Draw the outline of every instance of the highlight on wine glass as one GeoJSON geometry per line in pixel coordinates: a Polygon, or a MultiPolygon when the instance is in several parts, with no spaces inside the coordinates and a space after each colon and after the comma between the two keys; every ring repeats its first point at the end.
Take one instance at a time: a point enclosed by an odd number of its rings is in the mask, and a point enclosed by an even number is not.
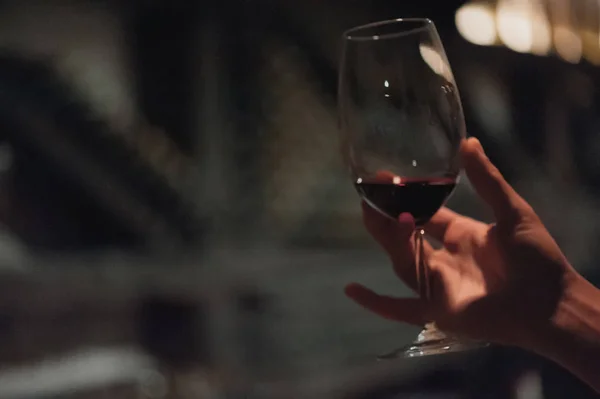
{"type": "MultiPolygon", "coordinates": [[[[415,220],[416,264],[420,295],[429,300],[429,286],[428,269],[421,256],[423,247],[423,227],[444,204],[456,186],[460,170],[459,151],[461,142],[466,135],[466,128],[458,90],[443,45],[432,20],[411,18],[378,22],[350,29],[343,34],[343,53],[340,67],[338,101],[343,156],[358,194],[373,208],[387,217],[397,219],[401,213],[410,213],[415,220]]],[[[412,357],[459,351],[480,347],[481,344],[445,334],[432,323],[428,323],[415,341],[379,358],[412,357]]]]}

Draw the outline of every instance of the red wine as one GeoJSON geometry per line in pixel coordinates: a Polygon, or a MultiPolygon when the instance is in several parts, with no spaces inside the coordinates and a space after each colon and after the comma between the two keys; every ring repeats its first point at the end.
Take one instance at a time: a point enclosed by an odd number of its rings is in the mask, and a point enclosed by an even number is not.
{"type": "Polygon", "coordinates": [[[395,219],[402,213],[410,213],[415,220],[416,225],[421,226],[428,222],[431,217],[438,211],[452,192],[456,184],[456,180],[452,178],[422,179],[391,177],[378,177],[372,180],[364,179],[359,179],[355,184],[357,191],[366,202],[380,211],[395,219]]]}

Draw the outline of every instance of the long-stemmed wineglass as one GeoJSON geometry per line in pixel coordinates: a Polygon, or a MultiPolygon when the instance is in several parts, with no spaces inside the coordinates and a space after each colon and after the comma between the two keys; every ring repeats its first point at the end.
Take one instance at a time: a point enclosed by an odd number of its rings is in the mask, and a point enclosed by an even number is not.
{"type": "MultiPolygon", "coordinates": [[[[453,191],[459,176],[459,148],[466,131],[463,113],[458,91],[442,44],[433,22],[428,19],[397,19],[356,27],[345,32],[339,84],[339,111],[343,153],[358,193],[372,208],[395,220],[403,213],[410,213],[416,221],[415,250],[419,295],[429,300],[428,268],[423,259],[423,227],[445,202],[453,191]]],[[[409,357],[437,354],[468,349],[480,345],[450,336],[437,329],[434,323],[428,323],[414,343],[380,358],[409,357]]]]}

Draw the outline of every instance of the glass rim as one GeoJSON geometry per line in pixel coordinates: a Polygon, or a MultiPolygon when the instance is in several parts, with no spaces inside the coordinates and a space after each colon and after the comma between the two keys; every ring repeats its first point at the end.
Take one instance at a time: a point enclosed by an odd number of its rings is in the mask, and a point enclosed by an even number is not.
{"type": "Polygon", "coordinates": [[[357,26],[344,31],[343,38],[348,41],[373,41],[397,38],[428,30],[435,27],[434,22],[428,18],[398,18],[394,19],[379,21],[357,26]],[[386,33],[381,35],[353,34],[365,30],[390,25],[397,24],[404,22],[418,22],[422,23],[422,26],[394,33],[386,33]]]}

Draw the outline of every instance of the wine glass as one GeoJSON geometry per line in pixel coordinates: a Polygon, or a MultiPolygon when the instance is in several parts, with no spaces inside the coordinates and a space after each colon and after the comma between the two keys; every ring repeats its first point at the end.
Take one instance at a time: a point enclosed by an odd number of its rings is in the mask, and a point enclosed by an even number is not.
{"type": "MultiPolygon", "coordinates": [[[[459,149],[466,130],[459,94],[442,43],[432,20],[410,18],[373,23],[348,30],[343,35],[343,53],[340,70],[338,101],[343,154],[357,191],[366,203],[384,215],[396,220],[401,213],[410,213],[416,221],[415,244],[417,276],[421,298],[430,299],[428,269],[422,257],[424,233],[423,227],[445,202],[456,186],[460,172],[459,149]]],[[[459,351],[480,346],[480,344],[450,336],[437,329],[434,323],[428,323],[414,343],[379,358],[412,357],[459,351]]]]}

